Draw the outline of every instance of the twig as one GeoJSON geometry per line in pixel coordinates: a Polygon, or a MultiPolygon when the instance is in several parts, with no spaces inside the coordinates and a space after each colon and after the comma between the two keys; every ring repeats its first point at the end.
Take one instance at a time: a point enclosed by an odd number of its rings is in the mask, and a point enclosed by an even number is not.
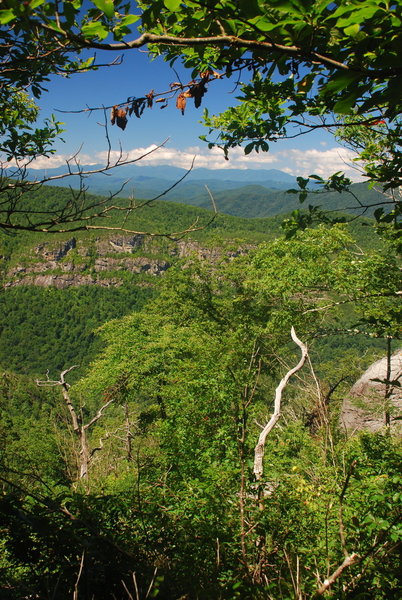
{"type": "Polygon", "coordinates": [[[343,521],[343,502],[350,479],[356,466],[357,462],[355,459],[351,464],[344,482],[339,499],[340,504],[339,511],[339,525],[341,544],[343,553],[345,557],[348,557],[349,555],[346,548],[346,540],[343,521]]]}
{"type": "Polygon", "coordinates": [[[73,600],[78,600],[78,588],[79,580],[80,580],[83,569],[85,553],[85,550],[83,550],[81,559],[80,566],[77,578],[75,583],[73,595],[73,600]]]}

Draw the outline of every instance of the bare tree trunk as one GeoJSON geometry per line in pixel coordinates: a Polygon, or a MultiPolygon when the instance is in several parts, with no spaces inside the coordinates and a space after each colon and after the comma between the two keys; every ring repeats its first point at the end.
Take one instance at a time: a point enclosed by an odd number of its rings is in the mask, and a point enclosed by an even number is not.
{"type": "Polygon", "coordinates": [[[254,397],[259,379],[261,368],[261,361],[259,357],[260,351],[255,342],[250,357],[248,369],[248,374],[252,382],[251,385],[247,382],[243,387],[241,402],[236,412],[236,417],[239,429],[238,444],[238,449],[240,465],[239,515],[240,523],[240,536],[242,561],[245,572],[249,573],[249,567],[247,554],[247,534],[249,527],[246,518],[246,486],[247,482],[246,463],[247,419],[248,413],[248,409],[254,397]]]}
{"type": "Polygon", "coordinates": [[[359,557],[355,552],[350,555],[346,556],[343,562],[332,574],[329,578],[324,581],[324,582],[316,592],[316,596],[323,595],[331,586],[342,574],[345,569],[359,561],[359,557]]]}
{"type": "Polygon", "coordinates": [[[291,331],[291,336],[293,341],[298,345],[301,350],[302,354],[300,361],[295,367],[288,371],[276,388],[274,406],[274,411],[270,419],[261,432],[259,438],[258,442],[255,448],[254,461],[254,473],[257,481],[261,480],[263,473],[263,461],[266,439],[271,430],[273,429],[280,417],[282,393],[292,375],[302,368],[306,360],[308,354],[306,345],[297,338],[294,328],[292,326],[291,331]]]}
{"type": "Polygon", "coordinates": [[[35,380],[38,386],[52,387],[57,385],[61,386],[63,397],[69,413],[73,430],[79,441],[78,467],[79,475],[79,479],[88,479],[88,467],[94,453],[102,447],[90,450],[88,440],[87,430],[101,418],[105,409],[113,402],[114,398],[109,398],[107,402],[100,408],[96,414],[88,423],[84,424],[82,413],[78,416],[69,393],[70,384],[65,381],[65,376],[77,366],[75,365],[65,370],[60,375],[60,379],[57,381],[48,379],[43,381],[35,380]]]}
{"type": "Polygon", "coordinates": [[[84,426],[81,426],[79,434],[80,447],[79,458],[79,466],[80,476],[79,474],[80,479],[88,479],[88,468],[91,456],[90,455],[86,430],[84,426]]]}
{"type": "Polygon", "coordinates": [[[392,340],[391,336],[387,336],[387,366],[386,375],[385,398],[385,424],[389,429],[391,424],[389,400],[391,396],[393,391],[393,387],[391,383],[391,375],[392,371],[391,367],[392,355],[392,351],[391,344],[392,340]]]}
{"type": "Polygon", "coordinates": [[[127,460],[131,463],[133,459],[132,446],[133,435],[131,431],[131,425],[128,407],[127,401],[124,406],[125,414],[126,439],[127,460]]]}

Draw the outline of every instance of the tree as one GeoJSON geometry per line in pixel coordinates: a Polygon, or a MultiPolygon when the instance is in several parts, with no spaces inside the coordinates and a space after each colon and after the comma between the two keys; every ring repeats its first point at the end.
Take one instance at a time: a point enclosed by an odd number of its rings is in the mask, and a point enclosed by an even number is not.
{"type": "MultiPolygon", "coordinates": [[[[396,190],[400,185],[401,143],[401,69],[398,58],[401,41],[401,6],[382,0],[370,0],[363,5],[359,0],[339,0],[335,2],[288,0],[237,2],[230,0],[211,2],[207,0],[160,0],[134,3],[121,0],[95,0],[83,9],[81,0],[57,2],[6,0],[0,13],[3,30],[1,74],[4,84],[19,87],[29,86],[37,98],[43,92],[46,81],[52,73],[62,73],[69,76],[83,70],[99,68],[94,58],[79,58],[88,49],[121,52],[148,46],[151,55],[160,55],[171,64],[180,59],[185,66],[193,69],[193,80],[187,85],[174,83],[165,100],[177,96],[177,108],[184,111],[186,100],[192,97],[198,107],[210,81],[236,74],[240,102],[218,116],[204,115],[205,124],[216,137],[208,142],[210,146],[219,145],[227,156],[229,149],[245,143],[245,152],[269,150],[269,144],[284,137],[295,137],[319,128],[334,129],[360,126],[376,132],[383,125],[391,150],[384,165],[369,162],[365,172],[368,180],[396,190]],[[346,115],[354,115],[350,122],[338,121],[346,115]]],[[[160,93],[152,92],[136,99],[124,99],[114,107],[113,118],[120,109],[124,125],[131,111],[139,117],[160,93]]],[[[400,210],[399,200],[395,198],[395,205],[400,210]]]]}
{"type": "MultiPolygon", "coordinates": [[[[47,157],[54,153],[53,143],[62,133],[62,125],[52,114],[42,125],[38,123],[39,109],[37,102],[42,93],[46,92],[45,84],[54,73],[69,76],[94,68],[118,64],[118,60],[108,65],[96,65],[93,58],[82,59],[78,56],[84,48],[81,44],[58,40],[58,2],[45,3],[40,0],[30,2],[4,2],[0,11],[0,178],[0,229],[6,232],[26,230],[54,233],[71,231],[109,228],[104,220],[113,215],[123,214],[120,226],[113,225],[110,229],[152,235],[167,235],[156,232],[142,232],[125,225],[127,214],[161,197],[181,181],[181,179],[155,198],[143,202],[115,200],[122,187],[107,198],[95,201],[86,194],[85,178],[96,173],[107,173],[114,168],[136,162],[148,154],[135,159],[129,159],[121,149],[117,159],[112,157],[112,150],[108,132],[108,122],[105,111],[105,136],[107,147],[107,157],[104,166],[86,170],[81,166],[78,153],[70,157],[66,164],[66,171],[61,174],[33,180],[28,171],[31,161],[40,156],[47,157]],[[71,198],[55,207],[33,207],[29,192],[36,190],[45,184],[75,176],[79,178],[79,189],[71,194],[71,198]],[[48,17],[56,19],[55,23],[48,23],[48,17]]],[[[80,9],[81,2],[63,2],[63,23],[73,28],[75,16],[80,9]]],[[[96,7],[91,9],[82,24],[83,34],[92,38],[90,23],[86,29],[86,19],[99,18],[101,13],[106,20],[113,2],[100,3],[107,12],[102,14],[96,7]]],[[[184,232],[172,232],[172,236],[205,227],[198,221],[190,225],[184,232]]],[[[116,108],[117,123],[121,126],[122,111],[116,108]]],[[[122,23],[122,31],[127,32],[127,26],[122,23]]],[[[129,16],[127,22],[134,22],[129,16]]]]}
{"type": "Polygon", "coordinates": [[[102,418],[103,413],[110,404],[114,401],[115,397],[109,397],[103,405],[98,410],[96,414],[85,423],[83,417],[83,410],[77,411],[70,397],[69,389],[70,385],[66,382],[65,377],[75,366],[63,371],[60,375],[60,379],[56,381],[48,379],[46,380],[37,380],[37,386],[50,387],[60,386],[62,390],[63,399],[68,410],[72,428],[74,433],[77,437],[79,448],[77,455],[78,471],[77,478],[85,480],[88,478],[88,469],[91,461],[95,453],[103,448],[103,440],[101,437],[98,447],[90,449],[88,441],[88,430],[97,423],[98,420],[102,418]]]}

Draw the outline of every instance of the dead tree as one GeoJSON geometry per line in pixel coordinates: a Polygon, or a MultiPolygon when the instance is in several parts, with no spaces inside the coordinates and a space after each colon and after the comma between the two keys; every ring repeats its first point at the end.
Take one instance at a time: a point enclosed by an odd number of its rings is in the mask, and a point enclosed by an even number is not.
{"type": "Polygon", "coordinates": [[[103,440],[101,439],[99,445],[91,450],[89,445],[88,436],[88,430],[103,416],[105,409],[115,400],[114,396],[109,397],[105,403],[100,408],[94,416],[86,423],[84,423],[82,411],[78,414],[70,397],[69,391],[70,385],[65,380],[65,376],[77,366],[77,364],[61,372],[59,381],[50,379],[42,380],[36,380],[37,386],[48,387],[61,386],[63,398],[69,413],[72,427],[79,443],[78,464],[79,475],[78,478],[85,480],[88,478],[88,471],[89,465],[95,453],[103,447],[103,440]]]}
{"type": "Polygon", "coordinates": [[[298,345],[301,350],[302,354],[300,361],[296,366],[287,372],[278,385],[275,392],[274,411],[269,421],[263,428],[260,434],[258,442],[255,448],[254,459],[254,474],[257,481],[261,480],[263,473],[263,461],[266,439],[271,430],[273,429],[280,417],[281,411],[281,407],[282,393],[292,375],[302,368],[307,358],[307,346],[302,342],[298,338],[293,327],[291,329],[291,336],[293,341],[298,345]]]}

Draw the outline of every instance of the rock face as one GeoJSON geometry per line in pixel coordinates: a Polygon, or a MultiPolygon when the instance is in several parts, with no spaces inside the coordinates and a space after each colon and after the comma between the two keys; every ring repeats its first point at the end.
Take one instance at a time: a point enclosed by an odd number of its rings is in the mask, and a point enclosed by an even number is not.
{"type": "Polygon", "coordinates": [[[4,287],[12,287],[24,285],[52,286],[63,289],[68,287],[81,285],[120,286],[126,279],[125,273],[158,277],[164,274],[176,260],[193,256],[210,260],[219,260],[224,255],[230,259],[248,251],[250,247],[224,251],[220,248],[204,248],[197,242],[190,240],[181,240],[177,243],[169,242],[165,243],[161,257],[161,247],[151,239],[143,235],[116,235],[110,238],[100,238],[84,243],[73,238],[55,245],[46,242],[36,247],[30,260],[25,260],[23,266],[19,265],[9,270],[4,287]]]}
{"type": "MultiPolygon", "coordinates": [[[[361,430],[367,430],[373,432],[377,432],[385,427],[385,413],[388,407],[391,416],[390,423],[393,431],[402,434],[402,388],[396,385],[392,388],[390,397],[385,400],[386,388],[385,384],[375,380],[386,380],[387,368],[387,361],[386,357],[372,364],[358,381],[354,384],[350,391],[349,397],[345,399],[341,411],[340,420],[343,427],[350,432],[361,430]]],[[[402,349],[398,349],[391,357],[391,381],[402,383],[402,349]]]]}
{"type": "Polygon", "coordinates": [[[48,250],[47,244],[42,244],[35,248],[35,253],[42,256],[48,260],[58,261],[65,257],[68,253],[68,252],[76,247],[76,240],[74,237],[69,240],[63,243],[57,248],[52,250],[48,250]]]}

